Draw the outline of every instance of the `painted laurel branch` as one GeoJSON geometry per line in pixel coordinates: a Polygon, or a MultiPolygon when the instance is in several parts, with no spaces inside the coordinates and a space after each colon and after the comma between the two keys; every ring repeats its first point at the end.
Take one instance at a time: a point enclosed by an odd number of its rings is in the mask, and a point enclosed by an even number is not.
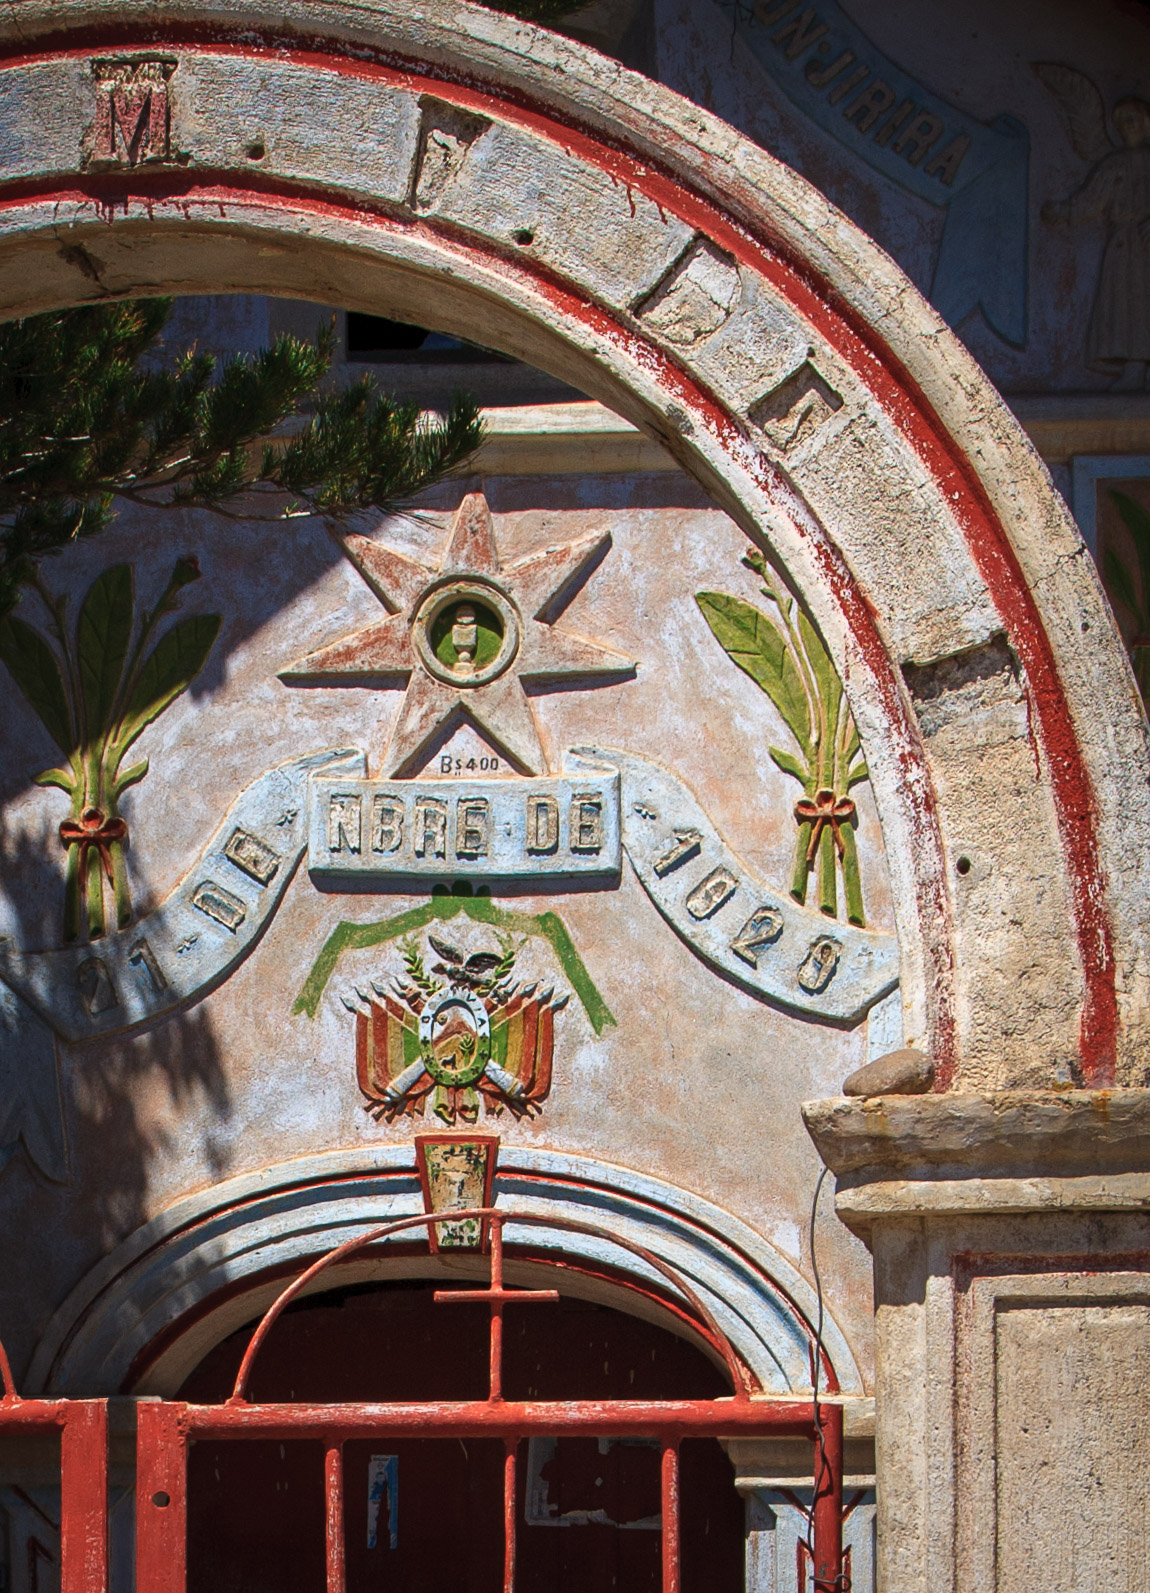
{"type": "Polygon", "coordinates": [[[148,774],[147,758],[124,768],[125,756],[145,729],[186,689],[203,668],[221,625],[220,615],[194,614],[171,627],[152,645],[160,622],[177,607],[182,588],[201,577],[194,557],[179,558],[154,609],[136,614],[132,567],[120,564],[103,572],[84,595],[73,631],[67,625],[66,598],[53,596],[36,578],[33,584],[49,615],[48,637],[13,614],[0,623],[0,658],[67,762],[36,776],[37,784],[58,787],[71,799],[71,813],[58,830],[68,855],[65,886],[64,941],[101,938],[106,932],[105,883],[112,894],[117,928],[124,929],[132,921],[132,903],[124,853],[129,830],[117,807],[124,792],[148,774]]]}
{"type": "Polygon", "coordinates": [[[775,605],[777,619],[730,595],[702,591],[695,598],[716,639],[735,663],[769,696],[795,741],[798,755],[777,747],[767,749],[774,764],[801,784],[803,793],[793,808],[799,831],[790,891],[795,900],[805,904],[810,873],[817,865],[819,909],[831,916],[839,916],[838,885],[840,871],[847,921],[863,927],[865,916],[855,832],[857,810],[849,790],[869,777],[852,715],[831,657],[805,613],[773,573],[763,556],[755,551],[743,561],[765,581],[761,591],[775,605]]]}

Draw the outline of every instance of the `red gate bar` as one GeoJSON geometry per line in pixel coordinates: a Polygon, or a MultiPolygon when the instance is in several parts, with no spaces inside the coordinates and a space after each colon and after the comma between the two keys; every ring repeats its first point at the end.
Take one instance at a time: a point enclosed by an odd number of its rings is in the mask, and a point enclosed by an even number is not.
{"type": "Polygon", "coordinates": [[[136,1540],[137,1590],[147,1589],[147,1593],[186,1593],[187,1440],[179,1406],[157,1402],[141,1402],[137,1415],[137,1531],[136,1540]]]}
{"type": "MultiPolygon", "coordinates": [[[[815,1485],[813,1536],[816,1593],[848,1593],[841,1575],[843,1416],[841,1405],[784,1397],[752,1397],[742,1365],[705,1303],[665,1262],[614,1234],[573,1221],[546,1219],[547,1225],[598,1237],[640,1256],[687,1300],[728,1369],[733,1391],[729,1397],[706,1400],[507,1401],[502,1390],[502,1317],[507,1304],[555,1301],[558,1292],[507,1289],[503,1274],[503,1227],[509,1216],[491,1207],[411,1217],[373,1229],[328,1252],[286,1287],[258,1324],[239,1369],[231,1397],[223,1405],[144,1404],[138,1424],[138,1488],[137,1593],[185,1593],[186,1557],[187,1449],[193,1440],[321,1440],[325,1446],[327,1593],[345,1593],[343,1444],[357,1438],[490,1438],[503,1439],[504,1593],[514,1593],[516,1555],[517,1445],[531,1436],[645,1437],[661,1445],[662,1593],[681,1593],[679,1445],[687,1437],[802,1437],[813,1444],[815,1485]],[[488,1288],[436,1291],[437,1303],[487,1302],[490,1312],[490,1386],[487,1400],[383,1404],[248,1403],[246,1392],[256,1355],[283,1309],[333,1265],[406,1229],[471,1218],[490,1223],[491,1276],[488,1288]]],[[[545,1220],[519,1214],[509,1219],[524,1225],[545,1220]]],[[[89,1593],[72,1587],[63,1593],[89,1593]]]]}
{"type": "MultiPolygon", "coordinates": [[[[488,1290],[436,1292],[437,1303],[452,1297],[488,1300],[492,1313],[492,1363],[503,1342],[496,1320],[509,1298],[552,1300],[557,1291],[509,1291],[502,1287],[502,1230],[508,1219],[517,1226],[540,1226],[597,1238],[635,1255],[673,1285],[695,1311],[704,1337],[710,1340],[725,1362],[735,1399],[746,1399],[750,1393],[742,1364],[706,1304],[682,1276],[655,1254],[608,1230],[573,1220],[520,1213],[510,1215],[492,1206],[418,1215],[384,1224],[346,1241],[319,1258],[282,1291],[258,1324],[241,1363],[229,1403],[245,1400],[253,1363],[269,1332],[284,1310],[299,1295],[314,1287],[320,1274],[354,1254],[404,1231],[475,1219],[489,1229],[493,1266],[499,1266],[497,1285],[494,1272],[488,1290]]],[[[502,1370],[492,1364],[498,1381],[502,1370]]]]}
{"type": "Polygon", "coordinates": [[[108,1434],[107,1405],[105,1400],[24,1399],[17,1394],[6,1354],[0,1345],[0,1378],[4,1391],[0,1401],[0,1434],[59,1434],[61,1446],[61,1593],[106,1593],[108,1566],[108,1434]]]}
{"type": "Polygon", "coordinates": [[[662,1588],[662,1593],[679,1593],[680,1587],[679,1457],[677,1443],[673,1440],[666,1440],[663,1447],[661,1461],[662,1588]]]}
{"type": "MultiPolygon", "coordinates": [[[[227,1404],[222,1406],[146,1403],[139,1407],[137,1593],[184,1593],[187,1443],[198,1440],[319,1439],[325,1443],[327,1593],[345,1593],[342,1444],[355,1438],[502,1438],[505,1444],[503,1501],[505,1534],[504,1593],[513,1593],[516,1552],[516,1453],[519,1440],[534,1436],[648,1437],[661,1442],[663,1593],[680,1593],[680,1509],[678,1445],[685,1437],[804,1437],[813,1443],[816,1484],[814,1510],[815,1593],[844,1593],[841,1577],[843,1414],[841,1405],[768,1397],[748,1400],[523,1402],[489,1401],[381,1405],[227,1404]]],[[[76,1586],[65,1593],[88,1593],[76,1586]]]]}
{"type": "Polygon", "coordinates": [[[345,1581],[344,1502],[342,1442],[329,1441],[325,1454],[325,1479],[326,1501],[325,1529],[326,1541],[326,1593],[344,1593],[345,1581]]]}
{"type": "Polygon", "coordinates": [[[820,1406],[818,1412],[821,1441],[816,1441],[813,1506],[814,1593],[842,1593],[842,1543],[844,1432],[842,1405],[820,1406]]]}
{"type": "Polygon", "coordinates": [[[504,1593],[514,1593],[517,1535],[516,1500],[516,1466],[517,1440],[510,1438],[505,1441],[504,1470],[504,1579],[503,1583],[504,1593]]]}
{"type": "MultiPolygon", "coordinates": [[[[654,1401],[631,1400],[426,1402],[406,1404],[229,1403],[216,1406],[169,1403],[163,1407],[174,1414],[186,1439],[320,1439],[330,1442],[379,1437],[521,1438],[533,1435],[640,1437],[676,1441],[689,1437],[801,1437],[816,1441],[815,1408],[810,1401],[768,1396],[751,1400],[713,1399],[654,1401]]],[[[840,1406],[819,1404],[822,1425],[825,1429],[840,1406]]]]}
{"type": "Polygon", "coordinates": [[[503,1310],[507,1303],[557,1303],[560,1297],[558,1290],[509,1290],[504,1287],[502,1222],[491,1222],[490,1227],[490,1284],[486,1290],[439,1290],[434,1295],[435,1304],[487,1302],[490,1309],[490,1365],[489,1398],[492,1402],[502,1399],[503,1310]]]}
{"type": "Polygon", "coordinates": [[[61,1593],[103,1593],[108,1583],[108,1435],[107,1404],[103,1400],[59,1401],[65,1408],[60,1428],[61,1440],[61,1593]]]}

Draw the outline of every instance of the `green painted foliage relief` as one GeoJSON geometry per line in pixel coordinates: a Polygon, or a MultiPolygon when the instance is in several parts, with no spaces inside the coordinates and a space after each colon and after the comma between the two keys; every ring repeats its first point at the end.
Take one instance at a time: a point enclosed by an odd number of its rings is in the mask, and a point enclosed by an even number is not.
{"type": "Polygon", "coordinates": [[[156,639],[160,623],[177,608],[181,590],[201,575],[194,558],[179,558],[154,610],[136,613],[133,569],[117,564],[99,575],[83,597],[74,628],[68,626],[66,598],[54,596],[35,575],[31,582],[49,616],[46,636],[15,614],[0,621],[0,658],[66,761],[36,776],[37,783],[62,789],[71,801],[70,815],[59,828],[68,855],[65,885],[64,940],[103,936],[107,927],[105,887],[111,892],[116,928],[127,927],[133,916],[124,852],[129,834],[118,804],[124,792],[148,773],[147,759],[125,765],[126,755],[142,733],[195,679],[207,660],[222,623],[219,615],[197,614],[178,621],[156,639]]]}
{"type": "Polygon", "coordinates": [[[426,902],[386,919],[359,924],[345,921],[337,925],[325,943],[292,1009],[294,1014],[315,1015],[326,986],[344,952],[408,941],[409,937],[432,922],[447,922],[460,915],[509,934],[542,938],[550,944],[597,1037],[616,1022],[594,983],[560,916],[551,911],[531,915],[503,908],[484,895],[442,894],[436,893],[426,902]]]}
{"type": "Polygon", "coordinates": [[[829,916],[838,916],[840,876],[846,916],[853,925],[866,924],[855,831],[858,814],[849,790],[868,777],[857,732],[837,670],[814,626],[759,553],[753,553],[745,561],[763,580],[762,592],[774,606],[771,615],[732,595],[712,592],[698,592],[695,599],[712,632],[729,657],[772,701],[793,739],[793,748],[769,746],[768,753],[778,768],[801,784],[803,795],[794,805],[798,830],[791,893],[798,902],[806,903],[811,872],[817,872],[818,906],[829,916]]]}

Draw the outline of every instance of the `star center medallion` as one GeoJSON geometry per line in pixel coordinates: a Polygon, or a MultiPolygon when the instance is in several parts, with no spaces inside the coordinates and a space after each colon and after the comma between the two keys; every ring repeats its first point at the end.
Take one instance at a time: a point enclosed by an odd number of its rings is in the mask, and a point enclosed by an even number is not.
{"type": "Polygon", "coordinates": [[[389,613],[384,618],[309,654],[280,673],[286,683],[311,684],[323,682],[405,688],[404,698],[383,761],[384,774],[402,776],[416,773],[434,741],[469,721],[526,774],[544,773],[546,759],[526,684],[621,680],[634,675],[634,660],[556,626],[555,619],[570,600],[576,581],[610,545],[610,533],[595,533],[565,545],[548,548],[503,567],[498,559],[491,513],[483,493],[467,494],[456,514],[440,568],[434,570],[365,536],[347,535],[341,541],[348,558],[389,613]]]}

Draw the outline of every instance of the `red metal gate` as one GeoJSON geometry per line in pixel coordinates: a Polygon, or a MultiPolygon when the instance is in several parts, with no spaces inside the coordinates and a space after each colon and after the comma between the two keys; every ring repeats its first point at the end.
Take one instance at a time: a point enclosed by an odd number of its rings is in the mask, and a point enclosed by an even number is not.
{"type": "MultiPolygon", "coordinates": [[[[509,1305],[556,1301],[557,1291],[506,1288],[504,1281],[504,1212],[485,1208],[413,1217],[379,1227],[328,1252],[285,1288],[260,1322],[246,1351],[231,1397],[220,1406],[148,1401],[138,1405],[136,1593],[186,1593],[187,1451],[196,1440],[320,1439],[325,1447],[327,1593],[345,1593],[343,1445],[354,1438],[495,1438],[504,1441],[504,1593],[513,1593],[515,1583],[517,1446],[529,1437],[648,1438],[661,1445],[662,1593],[680,1593],[679,1444],[687,1438],[804,1437],[813,1442],[815,1482],[811,1547],[815,1593],[850,1593],[842,1557],[842,1405],[753,1395],[741,1363],[705,1304],[674,1270],[650,1253],[610,1232],[572,1221],[514,1216],[516,1225],[536,1223],[605,1240],[639,1257],[678,1291],[725,1362],[733,1391],[728,1398],[665,1400],[510,1401],[503,1398],[503,1313],[509,1305]],[[490,1241],[489,1287],[436,1292],[437,1303],[487,1302],[490,1312],[490,1380],[487,1400],[404,1404],[258,1404],[245,1398],[254,1360],[282,1311],[325,1271],[355,1253],[410,1229],[472,1219],[484,1224],[490,1241]]],[[[108,1574],[108,1402],[98,1399],[22,1399],[15,1390],[7,1359],[0,1345],[0,1435],[59,1433],[61,1442],[61,1593],[106,1593],[108,1574]]]]}
{"type": "Polygon", "coordinates": [[[345,1593],[343,1446],[361,1438],[497,1438],[504,1443],[504,1593],[514,1593],[516,1551],[516,1469],[518,1442],[529,1437],[648,1437],[661,1445],[662,1593],[680,1593],[679,1445],[685,1438],[804,1437],[813,1442],[815,1487],[812,1543],[815,1593],[848,1593],[842,1573],[842,1406],[787,1398],[753,1397],[742,1365],[706,1305],[675,1271],[655,1256],[607,1231],[576,1222],[507,1214],[489,1207],[412,1217],[381,1226],[330,1251],[286,1287],[255,1329],[228,1401],[217,1407],[174,1402],[140,1404],[137,1445],[137,1593],[186,1593],[187,1451],[194,1441],[319,1438],[325,1447],[327,1593],[345,1593]],[[489,1235],[490,1281],[488,1288],[436,1292],[436,1303],[486,1302],[490,1311],[490,1380],[487,1400],[382,1404],[252,1403],[246,1397],[254,1360],[281,1312],[331,1266],[407,1230],[478,1219],[489,1235]],[[558,1292],[505,1287],[503,1227],[509,1219],[517,1225],[536,1223],[605,1240],[641,1258],[685,1299],[724,1361],[733,1386],[730,1398],[685,1400],[508,1401],[503,1396],[503,1313],[509,1306],[558,1300],[558,1292]]]}
{"type": "Polygon", "coordinates": [[[108,1486],[107,1401],[99,1399],[23,1399],[17,1394],[6,1353],[0,1345],[0,1380],[4,1386],[0,1406],[0,1435],[22,1436],[59,1434],[61,1450],[61,1593],[106,1593],[108,1564],[108,1486]]]}

